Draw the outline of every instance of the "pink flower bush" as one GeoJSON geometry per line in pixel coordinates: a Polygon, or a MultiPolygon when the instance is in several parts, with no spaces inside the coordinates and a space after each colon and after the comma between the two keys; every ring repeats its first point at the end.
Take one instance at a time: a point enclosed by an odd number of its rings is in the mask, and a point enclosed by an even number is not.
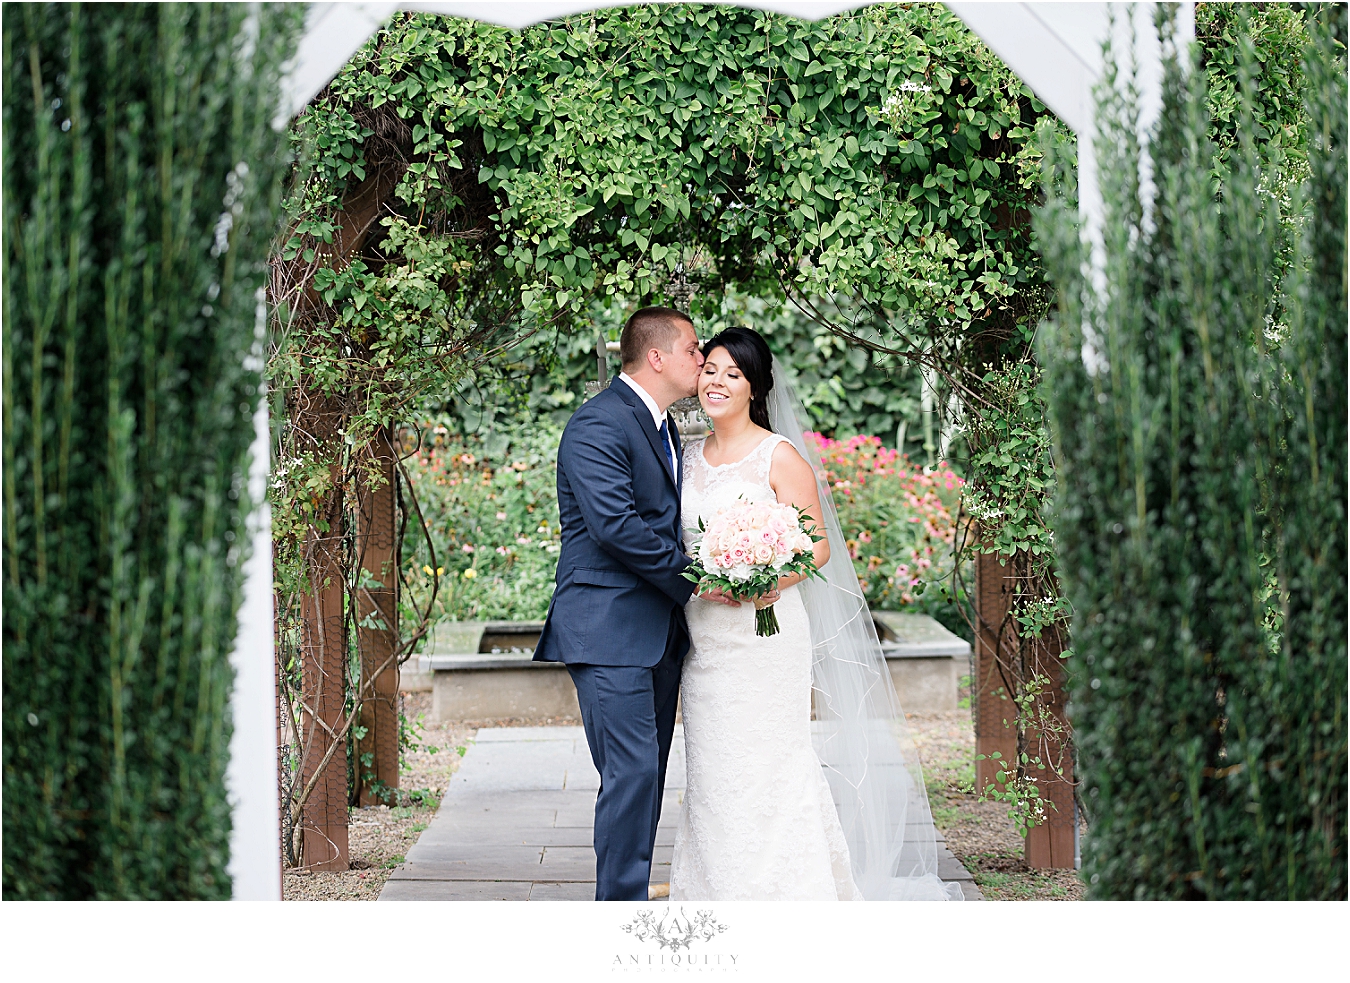
{"type": "Polygon", "coordinates": [[[863,591],[872,607],[893,608],[915,603],[918,585],[944,579],[951,571],[957,507],[964,481],[943,461],[931,472],[895,451],[885,448],[876,436],[860,435],[839,441],[815,433],[805,435],[816,447],[863,591]]]}

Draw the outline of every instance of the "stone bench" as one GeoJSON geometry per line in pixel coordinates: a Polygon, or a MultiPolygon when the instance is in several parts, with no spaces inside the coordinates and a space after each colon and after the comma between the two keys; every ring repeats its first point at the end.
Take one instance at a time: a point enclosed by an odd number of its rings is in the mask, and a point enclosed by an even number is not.
{"type": "MultiPolygon", "coordinates": [[[[443,622],[432,630],[425,654],[418,657],[417,676],[430,677],[434,720],[495,720],[508,718],[579,717],[579,712],[572,680],[561,664],[531,662],[543,622],[443,622]]],[[[903,708],[911,713],[956,710],[961,677],[967,674],[970,645],[926,615],[875,611],[874,618],[893,683],[903,708]]]]}

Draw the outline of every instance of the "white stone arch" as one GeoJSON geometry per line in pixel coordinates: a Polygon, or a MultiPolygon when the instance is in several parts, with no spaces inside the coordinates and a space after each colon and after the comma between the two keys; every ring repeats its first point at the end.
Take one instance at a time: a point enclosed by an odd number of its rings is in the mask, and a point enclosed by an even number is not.
{"type": "MultiPolygon", "coordinates": [[[[1109,36],[1118,51],[1134,48],[1141,107],[1141,130],[1150,130],[1161,108],[1162,50],[1154,25],[1155,3],[950,2],[946,5],[1007,64],[1078,137],[1080,211],[1088,240],[1100,243],[1101,205],[1093,149],[1092,91],[1102,77],[1102,46],[1109,36]]],[[[270,511],[264,503],[252,517],[253,555],[246,569],[245,593],[232,660],[237,672],[232,704],[235,725],[227,780],[233,808],[230,871],[236,900],[280,900],[281,888],[276,756],[276,700],[274,666],[270,511]]],[[[627,4],[602,0],[425,0],[310,4],[296,55],[284,82],[278,129],[320,92],[357,50],[398,10],[418,10],[480,20],[517,29],[573,14],[627,4]]],[[[847,0],[711,0],[716,2],[815,20],[869,4],[847,0]]],[[[257,502],[267,482],[268,432],[265,402],[259,409],[250,487],[257,502]]],[[[1180,42],[1194,37],[1194,2],[1178,4],[1180,42]]]]}

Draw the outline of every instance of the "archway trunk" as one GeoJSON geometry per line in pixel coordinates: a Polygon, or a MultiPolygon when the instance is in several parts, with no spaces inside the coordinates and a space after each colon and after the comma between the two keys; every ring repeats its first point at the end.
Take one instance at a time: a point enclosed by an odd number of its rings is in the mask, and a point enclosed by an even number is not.
{"type": "Polygon", "coordinates": [[[1048,629],[1039,640],[1019,637],[1013,615],[1014,593],[1022,580],[1016,572],[1018,557],[1006,562],[996,554],[975,553],[976,636],[972,703],[974,708],[976,747],[976,789],[1002,788],[998,773],[1023,774],[1033,779],[1045,804],[1044,817],[1025,838],[1024,859],[1030,867],[1073,869],[1075,865],[1075,812],[1073,765],[1068,740],[1064,667],[1060,657],[1065,639],[1048,629]],[[1036,692],[1027,700],[1029,684],[1036,692]]]}
{"type": "Polygon", "coordinates": [[[1015,648],[1016,639],[1008,618],[1013,587],[1006,567],[996,555],[977,552],[974,556],[976,605],[975,670],[972,682],[972,698],[976,744],[976,786],[980,791],[997,782],[996,775],[1016,755],[1017,743],[1014,710],[1000,664],[1000,649],[1015,648]]]}
{"type": "Polygon", "coordinates": [[[399,692],[396,527],[395,481],[398,458],[389,426],[380,429],[363,452],[364,462],[358,469],[358,587],[356,592],[358,646],[361,654],[360,723],[365,735],[357,742],[357,762],[361,805],[389,804],[390,792],[399,786],[399,692]]]}
{"type": "MultiPolygon", "coordinates": [[[[300,787],[310,790],[295,821],[302,831],[302,865],[313,870],[345,870],[349,869],[347,762],[345,748],[332,745],[346,743],[342,728],[346,696],[345,537],[341,466],[335,463],[332,485],[324,494],[306,543],[306,561],[309,584],[301,599],[302,691],[304,710],[301,716],[304,746],[300,787]]],[[[343,410],[337,401],[311,392],[301,426],[322,445],[338,439],[343,410]]]]}

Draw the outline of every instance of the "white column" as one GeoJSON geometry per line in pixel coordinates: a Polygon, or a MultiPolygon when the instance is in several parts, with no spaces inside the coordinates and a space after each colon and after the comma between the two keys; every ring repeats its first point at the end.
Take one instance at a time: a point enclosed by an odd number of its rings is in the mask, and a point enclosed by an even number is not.
{"type": "MultiPolygon", "coordinates": [[[[1139,133],[1144,148],[1141,179],[1146,199],[1150,192],[1152,173],[1147,144],[1162,107],[1163,48],[1154,24],[1156,3],[996,3],[949,0],[948,5],[1036,94],[1077,136],[1079,210],[1083,237],[1089,248],[1089,269],[1085,271],[1099,290],[1104,289],[1103,207],[1095,152],[1094,89],[1104,76],[1103,43],[1109,38],[1123,76],[1135,65],[1139,99],[1139,133]]],[[[1179,5],[1176,44],[1184,47],[1194,39],[1194,2],[1179,5]]],[[[1082,359],[1088,372],[1094,374],[1105,366],[1090,327],[1086,325],[1082,359]]]]}
{"type": "MultiPolygon", "coordinates": [[[[266,499],[270,454],[268,410],[265,388],[254,418],[255,429],[248,485],[249,498],[255,505],[247,523],[252,552],[244,568],[244,595],[238,618],[238,632],[231,660],[236,675],[231,703],[233,727],[226,781],[232,812],[229,871],[235,900],[281,900],[280,826],[277,765],[277,712],[274,643],[273,582],[270,507],[266,499]]],[[[265,311],[259,296],[259,336],[249,360],[261,368],[265,311]]]]}

